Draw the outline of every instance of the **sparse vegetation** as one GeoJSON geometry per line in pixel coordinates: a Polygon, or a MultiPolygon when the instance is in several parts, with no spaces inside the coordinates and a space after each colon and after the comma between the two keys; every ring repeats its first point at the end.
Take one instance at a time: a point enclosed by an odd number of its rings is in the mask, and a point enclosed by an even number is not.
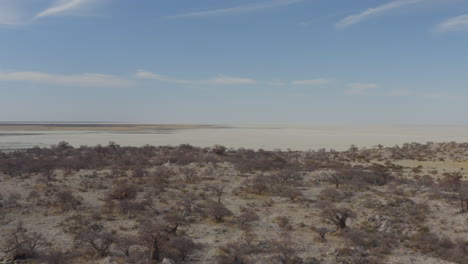
{"type": "Polygon", "coordinates": [[[468,241],[467,215],[468,209],[468,180],[464,169],[468,161],[468,144],[444,143],[406,144],[389,148],[380,145],[370,149],[353,147],[343,152],[319,150],[306,152],[229,149],[218,145],[211,148],[200,148],[187,145],[176,147],[125,147],[112,142],[105,146],[75,148],[64,141],[51,148],[36,148],[0,154],[0,258],[7,262],[27,260],[31,263],[99,263],[104,260],[113,263],[159,263],[166,258],[178,263],[259,263],[409,263],[411,259],[419,263],[467,263],[468,241]],[[444,163],[450,163],[453,167],[439,167],[444,163]]]}

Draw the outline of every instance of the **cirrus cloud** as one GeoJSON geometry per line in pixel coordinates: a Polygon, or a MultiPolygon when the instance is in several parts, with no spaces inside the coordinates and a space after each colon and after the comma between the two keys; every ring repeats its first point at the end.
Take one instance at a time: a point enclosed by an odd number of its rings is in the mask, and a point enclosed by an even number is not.
{"type": "Polygon", "coordinates": [[[370,18],[385,14],[393,10],[406,6],[421,3],[427,0],[396,0],[373,8],[370,8],[362,12],[348,16],[344,18],[336,23],[336,28],[343,29],[349,27],[353,25],[361,22],[370,18]]]}
{"type": "Polygon", "coordinates": [[[56,16],[60,15],[67,14],[73,11],[84,7],[89,4],[94,3],[95,3],[100,0],[60,0],[62,1],[58,1],[55,5],[53,5],[39,13],[34,17],[38,18],[50,16],[56,16]]]}
{"type": "Polygon", "coordinates": [[[350,88],[350,89],[345,91],[346,94],[351,94],[356,95],[363,94],[367,91],[371,89],[374,89],[378,87],[378,85],[373,83],[367,83],[355,82],[357,83],[352,83],[348,85],[350,88]]]}
{"type": "Polygon", "coordinates": [[[468,30],[468,14],[465,14],[448,19],[436,26],[435,30],[436,32],[440,32],[459,31],[468,30]]]}
{"type": "Polygon", "coordinates": [[[221,75],[215,78],[206,80],[188,80],[173,78],[158,74],[143,70],[138,70],[134,76],[141,79],[149,79],[163,82],[181,84],[199,84],[222,85],[235,85],[250,84],[254,84],[258,82],[253,79],[248,78],[236,77],[221,75]]]}
{"type": "Polygon", "coordinates": [[[88,73],[72,75],[67,75],[53,74],[41,72],[25,71],[18,71],[16,72],[0,72],[0,81],[7,82],[20,82],[41,83],[57,85],[70,86],[99,87],[121,87],[130,86],[132,82],[113,75],[94,73],[88,73]]]}
{"type": "Polygon", "coordinates": [[[198,11],[186,13],[170,16],[167,18],[189,18],[200,17],[223,16],[227,16],[238,15],[248,13],[258,12],[290,5],[302,2],[305,0],[274,0],[272,1],[265,1],[267,2],[249,4],[233,7],[217,9],[198,11]]]}

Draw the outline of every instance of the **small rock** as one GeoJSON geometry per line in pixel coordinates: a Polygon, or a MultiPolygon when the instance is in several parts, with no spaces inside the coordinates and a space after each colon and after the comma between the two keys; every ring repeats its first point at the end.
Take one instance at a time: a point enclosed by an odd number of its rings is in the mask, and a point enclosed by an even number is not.
{"type": "Polygon", "coordinates": [[[164,258],[161,264],[175,264],[175,262],[170,259],[166,258],[164,258]]]}

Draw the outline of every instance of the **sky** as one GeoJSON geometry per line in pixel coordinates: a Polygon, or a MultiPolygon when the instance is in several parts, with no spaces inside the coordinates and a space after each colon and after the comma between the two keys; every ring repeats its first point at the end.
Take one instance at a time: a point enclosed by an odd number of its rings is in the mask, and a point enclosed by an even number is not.
{"type": "Polygon", "coordinates": [[[165,123],[193,123],[216,124],[241,123],[377,124],[468,125],[468,0],[182,0],[0,0],[0,121],[91,121],[165,123]]]}

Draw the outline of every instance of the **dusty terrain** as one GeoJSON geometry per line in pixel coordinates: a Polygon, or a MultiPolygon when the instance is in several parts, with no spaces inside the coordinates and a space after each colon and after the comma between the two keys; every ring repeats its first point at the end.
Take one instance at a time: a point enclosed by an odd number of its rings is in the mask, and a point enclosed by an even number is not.
{"type": "Polygon", "coordinates": [[[186,145],[175,147],[122,147],[114,143],[104,146],[74,148],[64,141],[51,148],[34,148],[19,152],[0,154],[0,257],[6,264],[16,260],[22,263],[158,263],[171,260],[175,263],[282,263],[286,264],[319,263],[468,263],[468,179],[465,171],[468,167],[468,144],[445,143],[409,144],[388,148],[382,146],[366,149],[351,147],[346,151],[255,151],[244,149],[227,149],[223,147],[199,148],[186,145]]]}
{"type": "Polygon", "coordinates": [[[136,131],[159,130],[191,129],[202,128],[213,128],[216,126],[208,125],[167,124],[143,124],[97,123],[26,123],[10,123],[0,122],[0,131],[136,131]]]}

